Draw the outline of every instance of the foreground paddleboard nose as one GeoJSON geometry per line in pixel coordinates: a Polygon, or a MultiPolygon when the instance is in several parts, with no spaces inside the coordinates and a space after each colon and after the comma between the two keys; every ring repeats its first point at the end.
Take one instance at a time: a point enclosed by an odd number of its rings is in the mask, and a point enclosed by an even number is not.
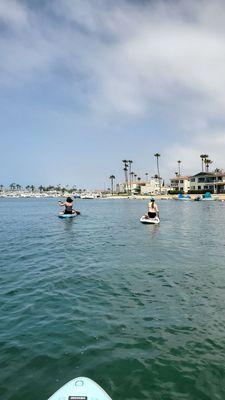
{"type": "Polygon", "coordinates": [[[79,377],[72,380],[67,383],[47,400],[112,400],[102,388],[96,383],[90,379],[85,377],[79,377]]]}

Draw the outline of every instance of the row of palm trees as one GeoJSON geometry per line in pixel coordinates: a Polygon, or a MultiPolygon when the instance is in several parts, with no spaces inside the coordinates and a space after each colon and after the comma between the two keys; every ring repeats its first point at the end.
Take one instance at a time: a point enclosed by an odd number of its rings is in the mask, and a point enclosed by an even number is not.
{"type": "MultiPolygon", "coordinates": [[[[202,172],[204,172],[208,173],[209,171],[210,166],[213,162],[213,161],[209,159],[209,155],[207,154],[202,154],[200,155],[202,166],[202,172]]],[[[181,162],[183,161],[179,160],[177,161],[178,167],[178,172],[175,172],[176,175],[179,176],[181,175],[181,162]]]]}
{"type": "Polygon", "coordinates": [[[205,154],[201,154],[200,156],[202,163],[202,172],[209,172],[209,168],[210,166],[213,162],[213,161],[209,159],[209,155],[205,154]]]}
{"type": "Polygon", "coordinates": [[[124,159],[123,161],[122,159],[124,173],[125,175],[125,188],[128,193],[131,193],[132,186],[132,182],[133,183],[138,181],[140,183],[141,179],[142,178],[135,173],[131,169],[133,162],[133,160],[128,160],[124,159]]]}
{"type": "MultiPolygon", "coordinates": [[[[72,192],[75,190],[79,192],[83,190],[80,189],[76,189],[76,187],[74,185],[71,189],[67,184],[66,187],[62,187],[61,185],[55,185],[57,186],[51,185],[45,186],[41,185],[37,187],[36,187],[33,185],[28,185],[24,187],[28,191],[34,192],[34,191],[38,189],[41,192],[55,191],[64,193],[65,192],[72,192]]],[[[15,183],[11,183],[9,186],[9,188],[13,191],[19,191],[24,188],[21,185],[15,183]]],[[[1,184],[0,186],[0,190],[1,192],[4,188],[4,185],[1,184]]]]}
{"type": "MultiPolygon", "coordinates": [[[[14,183],[14,182],[9,185],[9,188],[13,191],[17,190],[18,191],[22,189],[22,186],[19,184],[14,183]]],[[[25,189],[30,190],[33,192],[36,189],[34,185],[29,185],[25,187],[25,189]]],[[[0,190],[1,192],[4,188],[4,185],[1,184],[0,186],[0,190]]],[[[43,186],[40,186],[39,189],[44,188],[43,186]]]]}
{"type": "MultiPolygon", "coordinates": [[[[136,174],[136,173],[132,171],[132,168],[133,160],[129,160],[126,159],[122,160],[125,179],[125,189],[127,193],[131,193],[132,185],[135,182],[141,183],[141,177],[136,174]]],[[[154,177],[154,178],[159,180],[159,185],[160,193],[161,195],[161,181],[159,163],[160,153],[155,153],[154,156],[156,157],[157,169],[157,173],[154,177]]],[[[110,175],[109,179],[111,188],[111,193],[114,194],[114,187],[115,175],[110,175]]],[[[146,184],[148,181],[149,175],[150,174],[146,172],[145,174],[146,178],[146,184]]]]}

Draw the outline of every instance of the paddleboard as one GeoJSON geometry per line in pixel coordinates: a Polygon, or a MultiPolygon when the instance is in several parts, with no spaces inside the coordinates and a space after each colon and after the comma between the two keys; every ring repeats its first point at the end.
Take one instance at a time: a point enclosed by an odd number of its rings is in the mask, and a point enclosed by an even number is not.
{"type": "Polygon", "coordinates": [[[71,214],[65,214],[63,213],[61,214],[62,213],[58,214],[58,217],[61,218],[75,218],[77,215],[77,213],[71,214]]]}
{"type": "Polygon", "coordinates": [[[205,201],[213,201],[216,199],[212,198],[203,198],[200,200],[205,201]]]}
{"type": "Polygon", "coordinates": [[[144,216],[143,216],[140,218],[140,222],[144,224],[159,224],[160,222],[160,221],[159,217],[156,216],[155,218],[151,218],[144,216]]]}
{"type": "Polygon", "coordinates": [[[90,379],[85,377],[79,377],[70,381],[63,386],[51,396],[48,400],[112,400],[102,388],[96,383],[90,379]]]}

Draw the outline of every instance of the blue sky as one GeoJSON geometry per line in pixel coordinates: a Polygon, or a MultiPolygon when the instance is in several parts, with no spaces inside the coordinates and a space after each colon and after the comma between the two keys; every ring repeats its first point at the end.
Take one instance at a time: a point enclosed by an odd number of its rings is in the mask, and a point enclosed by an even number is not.
{"type": "Polygon", "coordinates": [[[224,153],[225,139],[225,9],[223,0],[156,1],[64,0],[29,1],[23,0],[0,0],[0,108],[1,138],[0,181],[5,185],[14,182],[22,184],[67,184],[82,187],[99,188],[108,186],[108,176],[114,174],[118,181],[122,179],[122,158],[134,159],[134,171],[144,178],[145,171],[154,176],[156,172],[154,153],[159,150],[162,175],[166,179],[177,170],[177,159],[182,160],[182,171],[186,174],[198,172],[201,166],[199,155],[203,153],[209,154],[214,167],[225,167],[224,153]]]}

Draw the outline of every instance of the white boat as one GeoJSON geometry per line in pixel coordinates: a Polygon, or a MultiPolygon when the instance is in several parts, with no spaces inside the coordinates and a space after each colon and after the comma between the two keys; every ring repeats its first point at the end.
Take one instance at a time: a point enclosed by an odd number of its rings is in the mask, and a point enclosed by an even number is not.
{"type": "Polygon", "coordinates": [[[187,195],[179,194],[177,198],[177,200],[182,201],[190,201],[191,200],[191,196],[189,195],[187,195]]]}
{"type": "Polygon", "coordinates": [[[104,390],[96,383],[90,379],[85,377],[79,377],[72,380],[67,383],[51,396],[48,400],[104,400],[112,400],[104,390]]]}
{"type": "Polygon", "coordinates": [[[92,194],[84,194],[79,197],[82,199],[95,199],[96,197],[92,194]]]}
{"type": "Polygon", "coordinates": [[[214,196],[209,192],[205,192],[207,193],[203,194],[201,200],[204,201],[214,201],[219,199],[218,196],[214,196]]]}
{"type": "Polygon", "coordinates": [[[160,220],[158,216],[157,216],[153,218],[151,218],[146,215],[145,215],[140,218],[140,222],[144,224],[159,224],[160,222],[160,220]]]}

